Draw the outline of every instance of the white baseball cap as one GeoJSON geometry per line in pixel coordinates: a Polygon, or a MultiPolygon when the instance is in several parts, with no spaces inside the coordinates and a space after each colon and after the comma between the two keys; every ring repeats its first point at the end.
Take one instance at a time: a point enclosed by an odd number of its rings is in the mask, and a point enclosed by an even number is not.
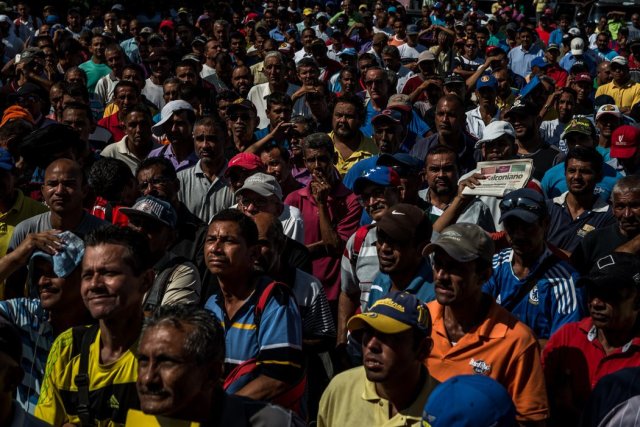
{"type": "Polygon", "coordinates": [[[515,139],[516,135],[513,126],[509,122],[500,120],[496,120],[487,125],[484,130],[482,139],[481,139],[476,142],[475,148],[481,148],[484,143],[490,141],[497,139],[505,135],[507,135],[515,139]]]}
{"type": "Polygon", "coordinates": [[[163,125],[172,117],[173,113],[179,111],[184,110],[195,111],[191,104],[183,100],[175,100],[171,101],[164,106],[161,111],[161,119],[159,122],[152,126],[152,130],[153,134],[157,136],[161,136],[165,133],[163,129],[163,125]]]}
{"type": "Polygon", "coordinates": [[[619,118],[623,117],[621,112],[617,106],[613,104],[603,104],[597,111],[595,118],[596,122],[601,116],[608,114],[613,115],[619,118]]]}
{"type": "Polygon", "coordinates": [[[574,38],[571,42],[570,46],[572,55],[582,55],[584,51],[584,41],[580,38],[574,38]]]}

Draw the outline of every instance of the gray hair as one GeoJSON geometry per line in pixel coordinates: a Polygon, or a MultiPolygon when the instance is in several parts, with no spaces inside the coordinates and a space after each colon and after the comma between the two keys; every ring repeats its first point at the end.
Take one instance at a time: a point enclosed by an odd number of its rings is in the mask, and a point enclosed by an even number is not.
{"type": "Polygon", "coordinates": [[[334,151],[334,146],[332,141],[330,137],[325,133],[320,132],[316,132],[307,136],[304,140],[302,148],[305,151],[309,149],[323,149],[332,154],[334,151]]]}
{"type": "Polygon", "coordinates": [[[290,123],[295,124],[305,124],[305,135],[308,135],[316,131],[316,124],[315,120],[311,117],[306,117],[302,115],[295,115],[290,118],[290,123]]]}
{"type": "Polygon", "coordinates": [[[201,364],[212,361],[223,363],[225,358],[225,334],[220,322],[212,312],[192,305],[181,304],[159,306],[145,322],[141,333],[142,337],[148,329],[165,325],[184,331],[186,326],[192,326],[193,330],[188,333],[183,346],[186,353],[194,356],[197,364],[201,364]]]}
{"type": "Polygon", "coordinates": [[[640,176],[636,175],[631,175],[620,178],[615,184],[612,190],[612,202],[613,200],[613,194],[619,194],[627,192],[633,192],[640,191],[640,176]]]}
{"type": "Polygon", "coordinates": [[[270,51],[265,54],[264,61],[266,64],[266,60],[273,57],[278,58],[278,59],[283,66],[284,66],[284,58],[282,54],[278,51],[270,51]]]}

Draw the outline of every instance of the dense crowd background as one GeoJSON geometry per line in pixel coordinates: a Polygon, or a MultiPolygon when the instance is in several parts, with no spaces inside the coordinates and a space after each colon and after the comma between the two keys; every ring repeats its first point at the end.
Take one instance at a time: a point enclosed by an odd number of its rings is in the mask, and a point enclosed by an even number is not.
{"type": "Polygon", "coordinates": [[[544,1],[370,1],[247,0],[234,2],[33,3],[26,1],[0,3],[0,426],[155,426],[165,418],[207,426],[506,426],[635,425],[640,408],[640,125],[640,15],[622,4],[590,23],[585,11],[544,1]],[[518,160],[529,160],[533,172],[525,184],[498,197],[481,192],[488,175],[518,160]],[[478,165],[485,161],[501,162],[502,166],[478,165]]]}

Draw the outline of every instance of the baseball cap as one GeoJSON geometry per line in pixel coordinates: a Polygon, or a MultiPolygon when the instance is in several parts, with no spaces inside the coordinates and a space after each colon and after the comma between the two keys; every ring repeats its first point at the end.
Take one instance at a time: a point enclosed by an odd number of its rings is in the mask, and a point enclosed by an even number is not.
{"type": "MultiPolygon", "coordinates": [[[[150,49],[150,51],[149,56],[147,62],[152,63],[157,60],[161,58],[169,59],[168,56],[168,52],[166,48],[162,47],[157,47],[150,49]]],[[[159,37],[161,36],[153,35],[159,37]]]]}
{"type": "Polygon", "coordinates": [[[577,37],[572,40],[570,44],[571,54],[574,55],[582,55],[584,51],[584,42],[581,38],[577,37]]]}
{"type": "Polygon", "coordinates": [[[543,69],[550,65],[549,63],[544,60],[544,58],[540,57],[535,57],[531,62],[531,67],[537,66],[538,67],[543,69]]]}
{"type": "Polygon", "coordinates": [[[611,59],[611,63],[613,64],[617,64],[626,67],[628,66],[628,61],[625,57],[618,55],[611,59]]]}
{"type": "Polygon", "coordinates": [[[424,61],[435,61],[436,59],[435,55],[431,52],[427,50],[425,50],[419,54],[417,63],[419,64],[420,63],[424,61]]]}
{"type": "Polygon", "coordinates": [[[357,51],[354,49],[356,48],[346,48],[342,50],[336,55],[339,56],[339,57],[344,55],[349,56],[357,56],[357,51]]]}
{"type": "Polygon", "coordinates": [[[156,136],[160,136],[164,134],[163,126],[172,116],[176,112],[184,110],[194,111],[193,107],[187,102],[183,100],[176,100],[168,102],[162,109],[161,112],[161,119],[159,122],[152,126],[152,131],[156,136]]]}
{"type": "Polygon", "coordinates": [[[401,111],[408,112],[412,110],[413,105],[408,95],[402,94],[394,94],[389,97],[387,104],[387,109],[399,110],[401,111]]]}
{"type": "Polygon", "coordinates": [[[0,351],[6,354],[18,365],[20,364],[22,356],[22,342],[20,333],[16,327],[2,316],[0,316],[0,351]]]}
{"type": "Polygon", "coordinates": [[[44,58],[44,53],[41,48],[35,47],[31,47],[26,49],[20,54],[20,58],[16,63],[16,64],[29,62],[34,59],[38,57],[45,59],[44,58]]]}
{"type": "Polygon", "coordinates": [[[8,171],[14,170],[13,169],[15,165],[14,160],[9,151],[3,148],[0,148],[0,169],[2,169],[8,171]]]}
{"type": "Polygon", "coordinates": [[[640,290],[640,261],[635,254],[620,252],[614,252],[599,259],[591,269],[588,275],[581,278],[576,282],[577,286],[597,287],[607,289],[615,288],[619,289],[628,288],[636,288],[640,290]]]}
{"type": "Polygon", "coordinates": [[[405,177],[408,175],[413,175],[422,172],[424,165],[424,161],[417,158],[407,153],[398,152],[392,155],[387,153],[381,154],[376,161],[376,166],[389,166],[394,168],[400,177],[405,177]]]}
{"type": "Polygon", "coordinates": [[[496,79],[493,75],[484,75],[478,79],[476,83],[476,90],[479,90],[483,88],[490,88],[497,91],[498,83],[496,79]]]}
{"type": "Polygon", "coordinates": [[[516,23],[514,22],[509,22],[508,24],[507,22],[506,29],[508,31],[517,31],[518,27],[516,23]]]}
{"type": "Polygon", "coordinates": [[[250,153],[243,152],[236,155],[229,160],[225,174],[227,176],[231,168],[238,167],[249,171],[258,169],[262,170],[264,166],[261,160],[257,155],[250,153]]]}
{"type": "Polygon", "coordinates": [[[282,189],[274,176],[264,173],[259,172],[247,177],[242,187],[235,192],[235,196],[237,197],[244,191],[250,190],[262,196],[267,197],[274,195],[281,201],[283,197],[282,189]]]}
{"type": "Polygon", "coordinates": [[[555,50],[559,51],[560,50],[558,45],[554,43],[551,43],[547,46],[546,51],[555,50]]]}
{"type": "Polygon", "coordinates": [[[475,148],[481,148],[485,142],[492,141],[506,135],[514,139],[515,141],[515,131],[513,127],[509,122],[501,120],[497,120],[488,124],[483,132],[483,137],[476,142],[475,148]]]}
{"type": "Polygon", "coordinates": [[[416,206],[410,204],[400,203],[387,210],[376,224],[378,230],[383,232],[398,242],[409,242],[415,237],[416,231],[425,221],[429,222],[428,218],[422,210],[416,206]]]}
{"type": "Polygon", "coordinates": [[[152,196],[144,196],[137,199],[134,205],[130,208],[120,208],[120,212],[126,214],[132,221],[135,217],[140,218],[149,219],[153,221],[160,222],[169,227],[175,228],[177,221],[177,213],[170,203],[152,196]]]}
{"type": "Polygon", "coordinates": [[[602,95],[596,96],[594,100],[594,115],[595,115],[600,107],[606,104],[610,104],[615,105],[616,103],[615,99],[609,95],[604,94],[602,95]]]}
{"type": "Polygon", "coordinates": [[[637,148],[640,143],[640,129],[634,126],[628,125],[623,125],[614,130],[611,136],[611,141],[610,156],[619,159],[624,159],[633,157],[636,153],[637,148]]]}
{"type": "Polygon", "coordinates": [[[506,218],[514,217],[518,218],[528,223],[532,223],[541,218],[547,216],[547,211],[544,196],[538,192],[528,188],[523,188],[511,192],[505,195],[500,205],[501,215],[499,221],[501,224],[506,218]]]}
{"type": "Polygon", "coordinates": [[[352,332],[363,329],[368,326],[384,334],[395,334],[404,332],[414,328],[420,331],[425,335],[430,335],[431,331],[431,317],[428,309],[426,305],[416,298],[416,296],[407,292],[392,291],[383,298],[375,302],[366,313],[358,314],[350,318],[347,324],[348,329],[352,332]]]}
{"type": "Polygon", "coordinates": [[[434,9],[439,9],[443,7],[443,4],[440,2],[436,2],[433,6],[434,9]]]}
{"type": "Polygon", "coordinates": [[[511,427],[516,425],[516,412],[514,404],[510,396],[504,387],[495,380],[485,375],[458,375],[450,378],[436,387],[429,396],[423,411],[422,420],[432,427],[511,427]]]}
{"type": "Polygon", "coordinates": [[[589,73],[583,72],[582,73],[578,73],[573,79],[574,82],[590,82],[593,80],[589,73]]]}
{"type": "Polygon", "coordinates": [[[486,261],[491,261],[494,253],[494,243],[484,230],[477,225],[468,223],[456,223],[445,228],[440,234],[434,242],[426,246],[423,251],[423,257],[433,253],[438,248],[442,249],[450,256],[459,262],[470,262],[478,259],[482,259],[486,261]]]}
{"type": "Polygon", "coordinates": [[[507,119],[514,114],[529,114],[527,115],[534,114],[538,111],[538,107],[533,103],[529,100],[525,98],[519,97],[514,102],[510,109],[504,114],[504,118],[507,119]]]}
{"type": "Polygon", "coordinates": [[[85,247],[84,242],[80,237],[69,231],[65,231],[56,235],[61,241],[61,246],[57,249],[56,253],[52,255],[42,251],[37,251],[32,254],[29,263],[29,271],[34,272],[33,264],[36,258],[42,258],[52,264],[55,275],[60,278],[68,277],[82,263],[85,247]]]}
{"type": "Polygon", "coordinates": [[[568,30],[568,34],[575,37],[580,35],[580,29],[576,27],[573,27],[568,30]]]}
{"type": "Polygon", "coordinates": [[[33,118],[31,114],[28,110],[21,106],[17,105],[11,105],[5,109],[4,113],[0,122],[0,127],[13,120],[24,120],[32,124],[34,124],[33,118]]]}
{"type": "Polygon", "coordinates": [[[328,21],[330,18],[329,14],[328,14],[325,12],[318,12],[316,15],[316,20],[324,19],[328,21]]]}
{"type": "Polygon", "coordinates": [[[15,96],[16,97],[31,95],[36,95],[42,99],[47,99],[47,93],[43,88],[36,84],[28,82],[23,85],[16,91],[15,96]]]}
{"type": "Polygon", "coordinates": [[[302,14],[305,16],[309,16],[313,14],[313,9],[309,8],[304,8],[302,14]]]}
{"type": "Polygon", "coordinates": [[[162,21],[159,26],[159,31],[164,30],[162,29],[167,28],[174,31],[175,25],[173,21],[169,19],[166,19],[162,21]]]}
{"type": "Polygon", "coordinates": [[[118,3],[116,4],[114,4],[111,8],[112,11],[124,11],[125,9],[123,5],[118,3]]]}
{"type": "Polygon", "coordinates": [[[619,118],[623,117],[622,116],[622,114],[617,106],[613,104],[605,104],[600,106],[596,113],[595,120],[597,121],[601,116],[609,114],[619,118]]]}
{"type": "Polygon", "coordinates": [[[250,100],[242,98],[239,98],[232,103],[228,105],[227,113],[230,114],[234,111],[241,110],[246,110],[253,111],[257,116],[257,110],[254,104],[250,100]]]}
{"type": "Polygon", "coordinates": [[[398,186],[400,183],[400,179],[398,173],[392,167],[386,166],[375,166],[374,168],[364,171],[362,175],[355,180],[353,186],[353,192],[357,195],[361,194],[365,187],[369,184],[374,184],[380,186],[389,187],[398,186]]]}
{"type": "Polygon", "coordinates": [[[387,122],[391,122],[394,124],[402,124],[402,113],[399,111],[391,109],[385,109],[376,115],[371,119],[371,123],[375,126],[378,123],[387,122]]]}
{"type": "Polygon", "coordinates": [[[444,85],[455,84],[463,84],[466,82],[465,81],[462,76],[461,76],[457,74],[451,74],[446,77],[444,81],[444,85]]]}
{"type": "Polygon", "coordinates": [[[573,133],[577,133],[589,136],[595,135],[595,128],[590,120],[585,117],[574,117],[566,126],[562,134],[561,135],[561,139],[565,139],[566,135],[573,133]]]}

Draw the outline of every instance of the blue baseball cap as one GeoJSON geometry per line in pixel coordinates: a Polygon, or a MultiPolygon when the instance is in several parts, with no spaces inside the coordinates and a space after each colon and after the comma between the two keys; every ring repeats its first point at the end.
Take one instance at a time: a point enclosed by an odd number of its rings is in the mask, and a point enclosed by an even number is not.
{"type": "Polygon", "coordinates": [[[134,205],[130,208],[121,208],[120,212],[124,213],[132,221],[136,218],[140,218],[149,219],[153,221],[159,222],[174,229],[177,224],[177,213],[170,203],[152,196],[144,196],[137,199],[134,205]]]}
{"type": "Polygon", "coordinates": [[[339,56],[344,56],[342,55],[351,56],[357,56],[357,52],[356,49],[352,48],[345,48],[336,55],[339,56]]]}
{"type": "Polygon", "coordinates": [[[396,124],[402,124],[402,114],[400,111],[393,109],[385,109],[373,117],[371,120],[372,125],[375,125],[384,121],[390,121],[396,124]]]}
{"type": "Polygon", "coordinates": [[[351,332],[361,330],[368,326],[384,334],[395,334],[404,332],[414,328],[426,335],[430,335],[431,331],[431,317],[428,309],[426,305],[416,298],[416,296],[407,292],[393,291],[374,303],[370,308],[368,312],[359,314],[354,316],[349,319],[347,326],[351,332]]]}
{"type": "Polygon", "coordinates": [[[477,80],[476,85],[476,90],[480,90],[480,89],[488,87],[494,89],[492,90],[497,90],[498,87],[498,83],[496,78],[492,75],[483,75],[477,80]]]}
{"type": "Polygon", "coordinates": [[[365,187],[370,184],[387,187],[396,186],[400,184],[400,179],[398,173],[393,168],[385,166],[377,166],[363,172],[362,175],[355,180],[353,186],[353,190],[356,195],[361,194],[365,187]]]}
{"type": "MultiPolygon", "coordinates": [[[[52,264],[54,273],[57,277],[62,278],[67,277],[81,264],[85,248],[84,242],[81,238],[69,231],[65,231],[56,235],[60,240],[62,245],[58,249],[56,253],[52,255],[42,251],[37,251],[32,254],[29,263],[29,271],[34,272],[33,264],[36,259],[41,258],[52,264]]],[[[33,286],[38,278],[31,276],[32,284],[32,290],[37,289],[33,286]]]]}
{"type": "Polygon", "coordinates": [[[511,192],[505,195],[499,206],[501,211],[501,215],[499,221],[501,223],[506,219],[510,217],[516,217],[528,223],[532,223],[548,214],[544,196],[540,193],[532,189],[527,188],[523,188],[511,192]]]}
{"type": "Polygon", "coordinates": [[[0,148],[0,169],[10,171],[14,168],[15,164],[13,158],[9,152],[9,151],[3,148],[0,148]]]}
{"type": "Polygon", "coordinates": [[[545,61],[543,57],[535,57],[531,62],[530,66],[532,67],[536,66],[542,69],[543,69],[549,66],[550,65],[549,63],[545,61]]]}
{"type": "Polygon", "coordinates": [[[452,377],[439,385],[432,391],[426,403],[423,411],[422,420],[432,427],[512,427],[516,425],[516,413],[514,403],[504,387],[492,378],[484,375],[462,375],[452,377]]]}
{"type": "Polygon", "coordinates": [[[521,89],[519,97],[523,99],[527,97],[537,86],[541,84],[541,82],[536,74],[522,89],[521,89]]]}
{"type": "Polygon", "coordinates": [[[380,155],[376,163],[377,166],[389,166],[394,168],[400,177],[403,177],[407,175],[421,173],[424,167],[424,161],[417,158],[407,153],[401,153],[399,152],[392,155],[387,153],[380,155]]]}

